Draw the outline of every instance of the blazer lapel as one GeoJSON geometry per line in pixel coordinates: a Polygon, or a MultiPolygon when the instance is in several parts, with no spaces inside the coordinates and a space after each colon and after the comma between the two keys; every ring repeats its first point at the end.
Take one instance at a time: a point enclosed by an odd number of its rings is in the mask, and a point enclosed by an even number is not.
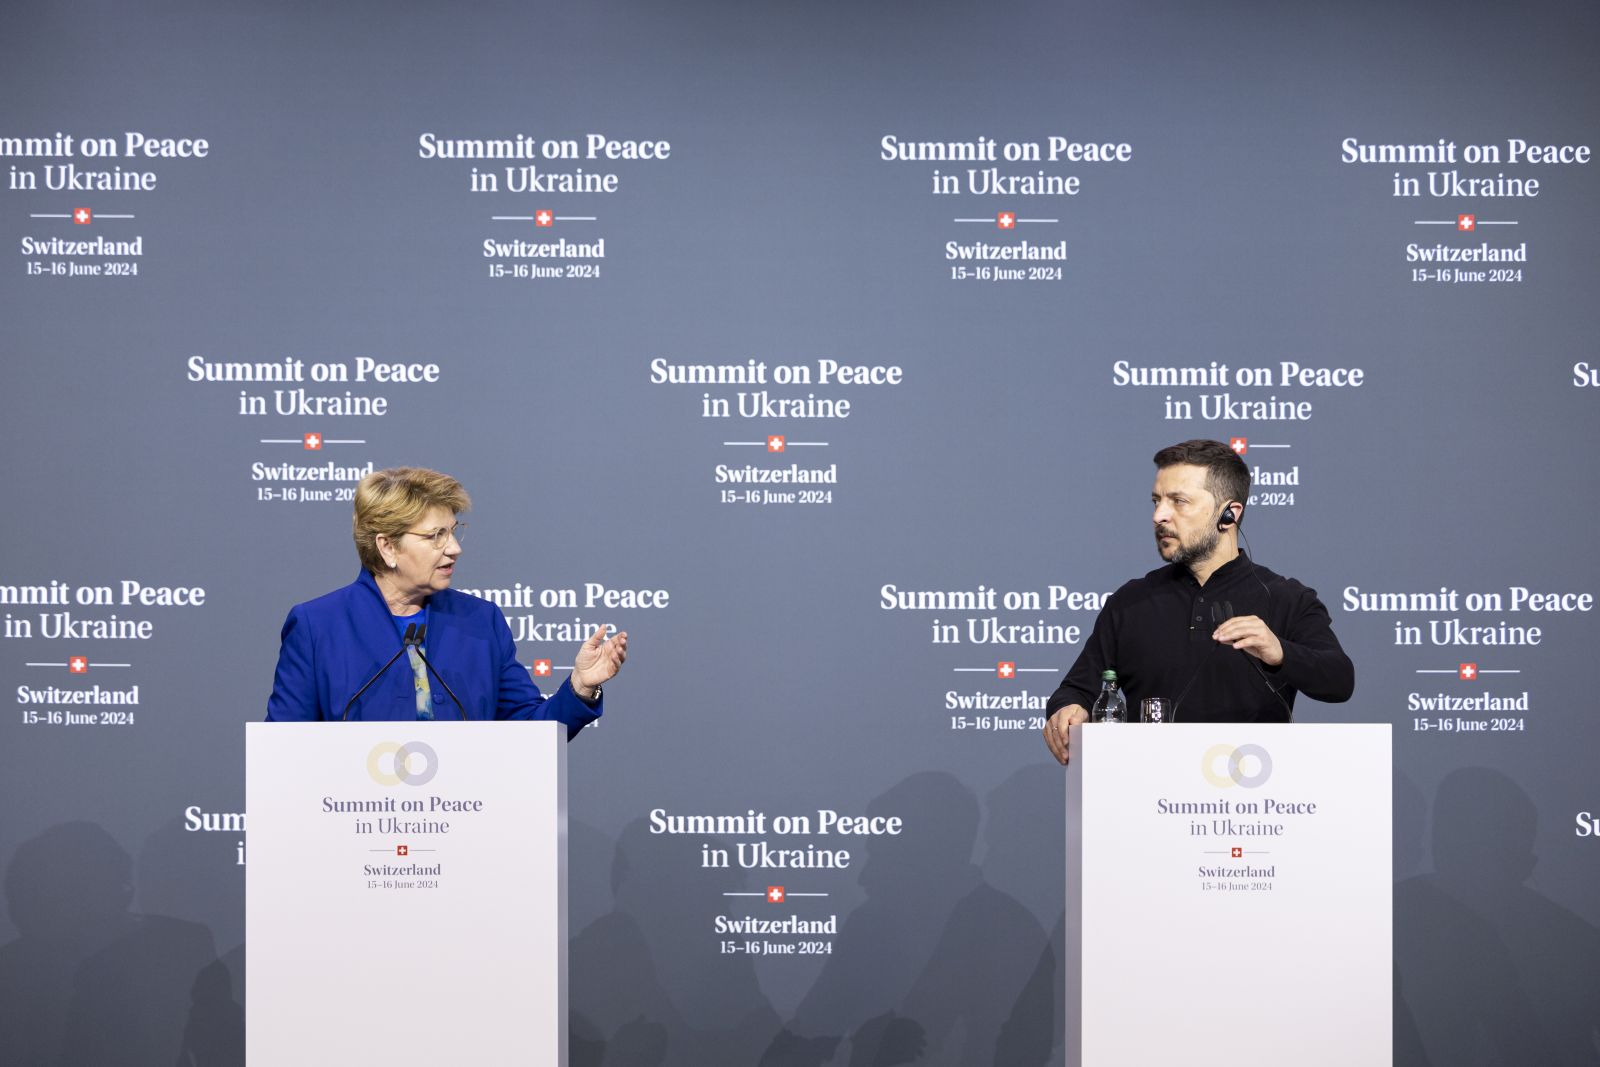
{"type": "MultiPolygon", "coordinates": [[[[357,597],[352,609],[353,631],[359,643],[359,658],[369,661],[360,674],[361,684],[375,675],[400,648],[402,643],[386,601],[370,573],[363,570],[356,584],[368,595],[357,597]]],[[[391,706],[402,691],[389,676],[409,678],[412,671],[407,663],[398,661],[390,666],[385,676],[377,681],[362,697],[355,708],[366,707],[372,709],[378,718],[391,718],[394,712],[391,706]]],[[[408,681],[403,689],[408,692],[411,687],[408,681]]]]}
{"type": "MultiPolygon", "coordinates": [[[[456,599],[446,590],[431,596],[429,603],[425,653],[434,669],[460,697],[462,689],[449,665],[456,662],[454,651],[460,639],[459,619],[455,613],[456,599]]],[[[430,677],[430,682],[436,694],[443,697],[443,703],[436,701],[436,718],[457,718],[460,713],[451,697],[439,684],[438,677],[430,677]]]]}

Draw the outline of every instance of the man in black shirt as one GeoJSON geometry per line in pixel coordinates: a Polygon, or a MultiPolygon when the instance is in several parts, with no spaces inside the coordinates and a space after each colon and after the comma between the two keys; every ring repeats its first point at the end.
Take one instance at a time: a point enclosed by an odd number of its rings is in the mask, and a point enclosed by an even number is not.
{"type": "Polygon", "coordinates": [[[1238,548],[1238,526],[1250,491],[1250,471],[1229,445],[1196,439],[1157,452],[1153,519],[1157,548],[1167,565],[1125,584],[1108,600],[1074,666],[1046,704],[1045,742],[1061,764],[1068,762],[1069,726],[1086,720],[1104,669],[1114,669],[1134,717],[1142,698],[1160,696],[1175,700],[1173,722],[1225,722],[1288,721],[1297,691],[1330,703],[1348,700],[1354,687],[1354,669],[1331,629],[1329,614],[1312,589],[1254,564],[1238,548]]]}

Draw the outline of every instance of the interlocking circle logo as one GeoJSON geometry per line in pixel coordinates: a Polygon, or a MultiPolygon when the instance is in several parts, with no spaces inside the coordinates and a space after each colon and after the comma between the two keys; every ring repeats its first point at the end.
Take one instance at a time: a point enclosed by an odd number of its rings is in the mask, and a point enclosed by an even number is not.
{"type": "Polygon", "coordinates": [[[1273,766],[1270,755],[1262,746],[1251,744],[1236,747],[1225,744],[1219,744],[1207,749],[1201,760],[1201,772],[1207,783],[1222,788],[1230,788],[1236,785],[1246,788],[1260,787],[1270,778],[1273,766]],[[1225,760],[1225,774],[1218,772],[1218,763],[1225,760]]]}
{"type": "Polygon", "coordinates": [[[403,744],[385,740],[374,746],[367,757],[367,769],[370,776],[378,784],[392,786],[402,783],[414,786],[425,785],[433,779],[438,770],[438,760],[434,749],[426,743],[415,741],[403,744]],[[389,770],[384,769],[386,757],[393,757],[388,760],[389,770]]]}

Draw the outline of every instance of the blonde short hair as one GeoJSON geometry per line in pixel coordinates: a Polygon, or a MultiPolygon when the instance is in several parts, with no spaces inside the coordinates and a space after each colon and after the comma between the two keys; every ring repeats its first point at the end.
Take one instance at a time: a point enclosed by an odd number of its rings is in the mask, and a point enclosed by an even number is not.
{"type": "Polygon", "coordinates": [[[354,498],[353,537],[363,566],[375,575],[387,568],[376,542],[380,535],[396,540],[433,507],[443,507],[455,514],[468,510],[471,499],[457,480],[439,472],[421,468],[398,467],[373,472],[364,477],[357,487],[354,498]]]}

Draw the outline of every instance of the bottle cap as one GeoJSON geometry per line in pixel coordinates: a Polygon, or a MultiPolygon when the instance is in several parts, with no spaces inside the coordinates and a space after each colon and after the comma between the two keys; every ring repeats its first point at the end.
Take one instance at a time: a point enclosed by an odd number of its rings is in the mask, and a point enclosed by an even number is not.
{"type": "Polygon", "coordinates": [[[1117,681],[1117,675],[1115,670],[1108,669],[1102,672],[1102,681],[1117,681]]]}

